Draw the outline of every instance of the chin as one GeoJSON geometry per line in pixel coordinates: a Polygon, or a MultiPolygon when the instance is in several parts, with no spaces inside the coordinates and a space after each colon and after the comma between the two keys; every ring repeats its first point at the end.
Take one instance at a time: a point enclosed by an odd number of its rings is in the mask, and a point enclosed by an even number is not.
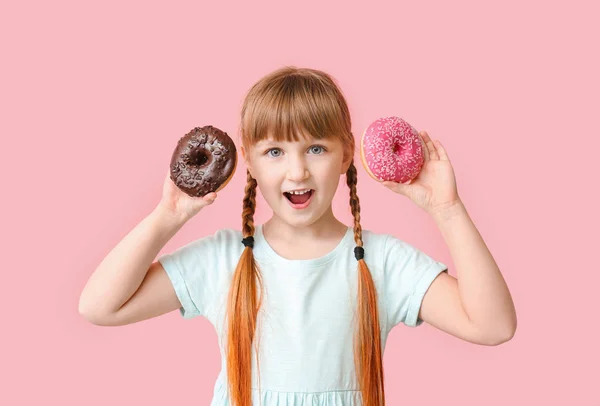
{"type": "Polygon", "coordinates": [[[301,213],[291,213],[287,212],[282,216],[280,216],[285,222],[291,226],[301,228],[308,227],[316,223],[323,217],[324,213],[311,212],[301,213]]]}

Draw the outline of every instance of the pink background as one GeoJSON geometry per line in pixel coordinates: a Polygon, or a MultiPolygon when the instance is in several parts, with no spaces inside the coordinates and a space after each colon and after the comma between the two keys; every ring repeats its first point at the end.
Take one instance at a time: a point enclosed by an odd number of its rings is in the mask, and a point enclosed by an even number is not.
{"type": "MultiPolygon", "coordinates": [[[[478,346],[453,337],[426,324],[416,330],[400,325],[390,333],[384,359],[387,398],[389,405],[600,405],[598,386],[600,354],[597,247],[599,226],[597,194],[599,118],[598,5],[594,2],[476,2],[369,3],[358,8],[345,2],[260,3],[198,2],[127,2],[91,3],[58,1],[3,4],[0,14],[2,139],[2,325],[0,405],[118,405],[209,404],[220,365],[216,334],[206,318],[184,321],[177,312],[121,328],[95,327],[78,314],[78,297],[87,279],[111,248],[153,209],[160,199],[162,183],[176,140],[194,126],[213,124],[227,131],[239,146],[238,119],[243,93],[264,74],[286,64],[327,70],[339,81],[350,105],[356,137],[372,120],[385,115],[398,115],[444,144],[453,163],[461,197],[508,282],[518,311],[518,330],[512,341],[497,347],[478,346]]],[[[407,199],[380,186],[358,165],[363,228],[393,233],[450,266],[450,274],[457,276],[447,248],[432,219],[407,199]]],[[[222,227],[240,227],[245,168],[243,163],[215,203],[189,222],[160,252],[167,252],[222,227]]],[[[350,221],[347,187],[341,183],[333,211],[345,221],[350,221]]],[[[260,198],[256,222],[264,222],[271,212],[260,198]]]]}

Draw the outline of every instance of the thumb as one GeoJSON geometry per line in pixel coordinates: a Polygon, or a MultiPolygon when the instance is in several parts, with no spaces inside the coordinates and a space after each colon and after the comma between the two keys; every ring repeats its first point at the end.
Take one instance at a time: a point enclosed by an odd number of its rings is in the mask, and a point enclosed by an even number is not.
{"type": "Polygon", "coordinates": [[[214,192],[211,192],[202,197],[202,198],[207,204],[208,205],[212,204],[215,200],[217,196],[218,195],[214,192]]]}

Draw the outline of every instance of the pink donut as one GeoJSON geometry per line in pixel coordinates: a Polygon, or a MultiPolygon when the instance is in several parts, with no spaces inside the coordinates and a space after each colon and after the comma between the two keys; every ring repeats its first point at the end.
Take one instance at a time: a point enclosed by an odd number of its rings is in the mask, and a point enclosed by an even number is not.
{"type": "Polygon", "coordinates": [[[418,132],[409,124],[399,117],[391,116],[377,119],[366,128],[361,137],[361,161],[370,176],[379,181],[391,181],[402,183],[415,178],[421,170],[424,162],[423,144],[418,132]]]}

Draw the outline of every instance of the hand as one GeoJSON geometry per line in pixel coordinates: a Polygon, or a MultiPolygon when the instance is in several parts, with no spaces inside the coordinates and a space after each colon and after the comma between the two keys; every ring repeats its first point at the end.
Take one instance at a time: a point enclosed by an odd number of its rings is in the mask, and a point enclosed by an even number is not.
{"type": "Polygon", "coordinates": [[[454,172],[450,160],[445,150],[439,140],[432,141],[426,132],[419,132],[424,151],[424,163],[422,168],[417,177],[404,183],[398,183],[391,181],[382,181],[381,183],[389,189],[397,193],[405,196],[409,198],[418,206],[425,210],[430,214],[433,214],[460,202],[454,172]]]}
{"type": "Polygon", "coordinates": [[[203,208],[213,203],[217,196],[216,192],[209,193],[202,197],[191,197],[177,187],[170,178],[170,170],[168,170],[164,181],[162,198],[158,206],[160,208],[180,219],[187,221],[199,212],[203,208]]]}

